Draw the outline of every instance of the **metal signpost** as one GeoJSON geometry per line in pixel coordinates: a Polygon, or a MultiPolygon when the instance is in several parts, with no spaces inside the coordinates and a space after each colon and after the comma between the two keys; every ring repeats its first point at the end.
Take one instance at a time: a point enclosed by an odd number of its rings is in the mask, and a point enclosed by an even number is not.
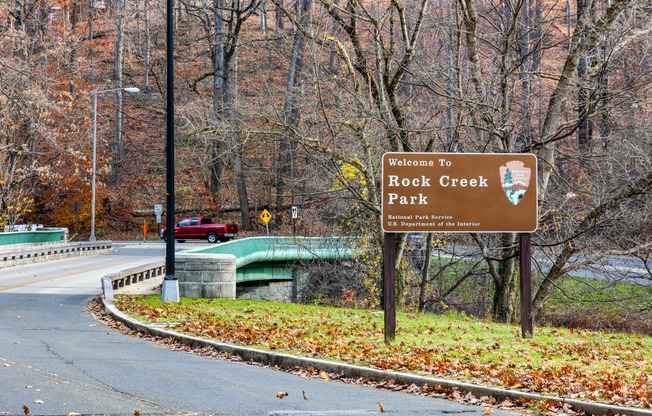
{"type": "Polygon", "coordinates": [[[157,232],[160,232],[160,226],[162,218],[163,209],[163,205],[161,204],[155,204],[154,207],[154,212],[156,216],[156,220],[158,225],[158,229],[157,232]]]}
{"type": "Polygon", "coordinates": [[[298,207],[294,206],[292,206],[292,217],[293,231],[293,235],[296,235],[296,221],[298,217],[298,207]]]}
{"type": "Polygon", "coordinates": [[[75,232],[76,236],[79,233],[78,228],[78,222],[79,214],[80,210],[83,205],[83,202],[79,201],[72,201],[72,205],[75,213],[75,232]]]}
{"type": "Polygon", "coordinates": [[[382,160],[382,227],[385,233],[385,340],[390,341],[395,338],[395,266],[394,261],[395,239],[394,232],[444,232],[453,233],[460,232],[483,233],[513,232],[521,233],[521,276],[522,326],[523,338],[532,337],[530,254],[530,233],[535,231],[538,223],[537,180],[537,158],[531,154],[474,154],[440,153],[397,153],[384,153],[382,160]]]}
{"type": "Polygon", "coordinates": [[[269,229],[268,224],[272,216],[265,208],[259,217],[265,222],[266,226],[266,231],[268,237],[269,235],[269,229]]]}

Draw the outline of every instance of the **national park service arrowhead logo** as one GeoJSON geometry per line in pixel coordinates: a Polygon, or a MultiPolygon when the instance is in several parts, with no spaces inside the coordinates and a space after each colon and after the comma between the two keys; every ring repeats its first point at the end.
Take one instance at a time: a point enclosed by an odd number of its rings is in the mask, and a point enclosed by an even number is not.
{"type": "Polygon", "coordinates": [[[521,201],[527,190],[530,184],[531,174],[531,169],[524,166],[523,161],[511,161],[500,167],[500,176],[503,190],[511,203],[516,205],[521,201]]]}

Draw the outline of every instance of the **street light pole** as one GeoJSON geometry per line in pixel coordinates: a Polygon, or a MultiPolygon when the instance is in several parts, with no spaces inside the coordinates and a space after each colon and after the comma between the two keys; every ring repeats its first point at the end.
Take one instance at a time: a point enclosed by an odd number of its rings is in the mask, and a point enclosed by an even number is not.
{"type": "Polygon", "coordinates": [[[179,283],[175,273],[175,214],[174,163],[174,80],[173,39],[173,0],[167,0],[166,16],[167,20],[166,27],[167,40],[166,55],[167,62],[166,71],[167,78],[166,83],[166,96],[167,100],[166,117],[166,220],[167,227],[166,258],[165,264],[166,272],[162,286],[161,303],[180,303],[179,283]]]}
{"type": "Polygon", "coordinates": [[[126,88],[118,88],[106,90],[94,90],[93,127],[93,155],[92,178],[92,197],[91,216],[92,214],[91,223],[91,233],[89,239],[92,242],[96,241],[95,230],[95,223],[96,187],[96,164],[97,130],[97,95],[103,93],[117,91],[125,91],[135,93],[140,92],[140,89],[136,87],[130,87],[126,88]]]}

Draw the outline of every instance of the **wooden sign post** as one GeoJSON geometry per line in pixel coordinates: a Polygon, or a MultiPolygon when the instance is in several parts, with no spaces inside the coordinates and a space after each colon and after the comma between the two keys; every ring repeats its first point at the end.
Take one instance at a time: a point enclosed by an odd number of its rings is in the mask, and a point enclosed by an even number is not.
{"type": "Polygon", "coordinates": [[[75,232],[76,236],[79,232],[78,229],[78,225],[79,213],[81,208],[83,204],[83,202],[79,201],[72,201],[72,205],[75,213],[75,232]]]}
{"type": "Polygon", "coordinates": [[[386,341],[394,339],[396,327],[395,320],[395,233],[439,232],[456,233],[503,233],[514,232],[520,234],[521,262],[522,331],[524,339],[532,336],[531,289],[531,260],[530,233],[536,230],[538,223],[537,180],[537,159],[533,154],[401,153],[384,153],[382,160],[382,227],[385,234],[384,251],[385,337],[386,341]]]}
{"type": "Polygon", "coordinates": [[[532,297],[531,268],[531,245],[529,233],[520,233],[520,282],[521,304],[521,316],[522,338],[527,339],[531,339],[533,335],[532,297]]]}
{"type": "Polygon", "coordinates": [[[396,271],[395,254],[395,243],[396,233],[384,233],[384,268],[383,272],[384,276],[383,294],[384,302],[384,336],[386,344],[394,340],[396,335],[396,298],[395,293],[396,289],[395,284],[396,271]]]}

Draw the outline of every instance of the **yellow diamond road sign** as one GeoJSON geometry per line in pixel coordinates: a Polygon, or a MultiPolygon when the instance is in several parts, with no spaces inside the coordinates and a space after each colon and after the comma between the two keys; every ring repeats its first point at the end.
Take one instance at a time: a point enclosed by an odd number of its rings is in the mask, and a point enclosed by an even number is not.
{"type": "Polygon", "coordinates": [[[272,216],[266,209],[261,213],[260,217],[265,223],[266,224],[269,222],[272,216]]]}

